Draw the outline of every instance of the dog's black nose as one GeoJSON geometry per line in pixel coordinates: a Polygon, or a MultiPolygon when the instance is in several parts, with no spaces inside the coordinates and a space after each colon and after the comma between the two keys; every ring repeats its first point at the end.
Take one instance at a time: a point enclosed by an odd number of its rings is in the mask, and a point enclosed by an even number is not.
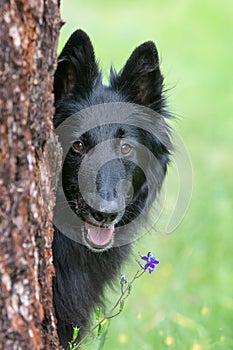
{"type": "Polygon", "coordinates": [[[117,217],[118,216],[118,212],[112,213],[108,213],[97,211],[93,211],[92,214],[93,217],[97,222],[107,224],[111,224],[117,217]]]}

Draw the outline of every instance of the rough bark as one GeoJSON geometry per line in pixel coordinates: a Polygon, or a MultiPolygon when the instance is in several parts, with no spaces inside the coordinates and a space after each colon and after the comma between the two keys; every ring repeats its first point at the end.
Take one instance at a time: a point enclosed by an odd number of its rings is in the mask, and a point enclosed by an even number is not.
{"type": "Polygon", "coordinates": [[[53,271],[51,255],[51,245],[53,232],[51,223],[54,200],[53,190],[56,165],[58,145],[53,133],[52,124],[53,106],[52,83],[56,60],[57,40],[60,27],[60,18],[57,0],[5,0],[0,2],[0,278],[0,349],[32,350],[37,349],[58,349],[55,322],[52,303],[52,290],[51,286],[53,271]],[[51,146],[45,156],[45,150],[49,139],[51,146]]]}

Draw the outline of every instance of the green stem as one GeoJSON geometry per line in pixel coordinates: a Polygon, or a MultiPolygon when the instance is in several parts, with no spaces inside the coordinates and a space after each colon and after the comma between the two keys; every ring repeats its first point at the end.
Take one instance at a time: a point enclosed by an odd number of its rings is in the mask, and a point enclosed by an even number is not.
{"type": "Polygon", "coordinates": [[[73,350],[77,350],[81,346],[91,333],[93,333],[99,326],[102,323],[106,320],[108,320],[116,316],[122,312],[117,312],[116,314],[112,315],[111,315],[114,310],[115,310],[122,300],[125,300],[129,295],[125,295],[128,291],[129,287],[131,287],[134,281],[142,276],[145,272],[145,270],[144,269],[141,273],[141,270],[138,270],[133,277],[131,281],[130,281],[125,289],[122,288],[120,297],[118,298],[115,304],[111,310],[110,311],[109,315],[110,316],[106,315],[88,332],[77,344],[73,349],[73,350]],[[125,297],[124,299],[123,299],[124,295],[125,297]]]}
{"type": "Polygon", "coordinates": [[[109,321],[104,332],[101,336],[100,342],[99,345],[98,350],[102,350],[104,346],[106,339],[107,334],[109,329],[110,321],[109,319],[109,321]]]}
{"type": "Polygon", "coordinates": [[[129,282],[127,287],[123,290],[122,291],[120,296],[115,304],[111,310],[110,313],[112,313],[119,304],[126,293],[127,291],[128,293],[128,288],[132,286],[133,282],[143,274],[144,274],[145,270],[142,271],[140,275],[139,272],[142,270],[138,270],[135,274],[131,281],[129,282]]]}
{"type": "Polygon", "coordinates": [[[89,336],[92,333],[98,328],[98,326],[106,320],[106,317],[104,316],[89,332],[81,339],[73,349],[73,350],[77,350],[89,336]]]}

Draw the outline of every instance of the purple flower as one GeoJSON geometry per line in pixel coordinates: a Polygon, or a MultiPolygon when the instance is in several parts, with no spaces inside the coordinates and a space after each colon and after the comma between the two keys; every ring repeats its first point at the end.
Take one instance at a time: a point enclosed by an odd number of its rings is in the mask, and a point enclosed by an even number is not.
{"type": "Polygon", "coordinates": [[[123,284],[127,284],[127,280],[125,275],[123,273],[121,276],[121,282],[122,286],[123,284]]]}
{"type": "Polygon", "coordinates": [[[146,270],[151,274],[154,270],[156,265],[159,264],[159,261],[153,256],[151,252],[148,252],[146,256],[143,256],[139,254],[142,260],[146,261],[147,263],[144,265],[142,265],[142,263],[138,261],[137,261],[140,266],[145,270],[146,270]]]}

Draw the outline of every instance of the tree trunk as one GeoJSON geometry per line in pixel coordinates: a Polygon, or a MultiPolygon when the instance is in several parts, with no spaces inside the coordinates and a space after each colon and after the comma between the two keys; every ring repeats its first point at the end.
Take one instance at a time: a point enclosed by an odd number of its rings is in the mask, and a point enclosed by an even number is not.
{"type": "Polygon", "coordinates": [[[59,148],[52,127],[53,105],[52,85],[56,59],[57,40],[61,23],[57,0],[1,0],[0,5],[0,141],[0,304],[0,349],[32,350],[37,349],[58,349],[55,321],[53,313],[52,294],[52,281],[53,271],[51,253],[51,246],[53,231],[51,222],[54,202],[53,188],[55,184],[53,174],[56,170],[59,148]],[[45,153],[48,139],[50,143],[49,152],[45,153]]]}

